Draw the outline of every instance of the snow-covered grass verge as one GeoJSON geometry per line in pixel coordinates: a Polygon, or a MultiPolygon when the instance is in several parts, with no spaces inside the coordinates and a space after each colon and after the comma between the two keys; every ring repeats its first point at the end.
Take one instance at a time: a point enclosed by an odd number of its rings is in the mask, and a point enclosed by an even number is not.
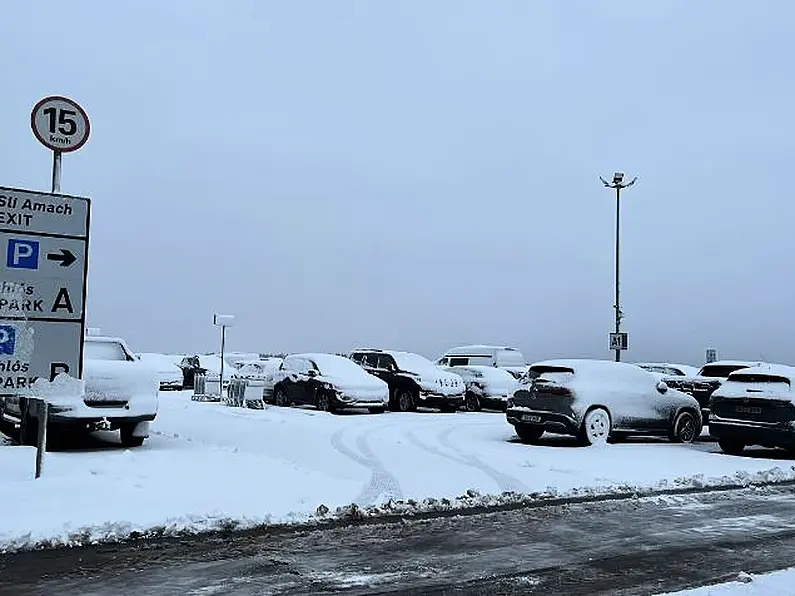
{"type": "Polygon", "coordinates": [[[533,446],[519,444],[502,414],[487,413],[328,414],[309,409],[269,407],[265,410],[249,410],[191,401],[188,393],[161,393],[161,406],[152,437],[139,449],[126,450],[107,440],[96,440],[78,451],[47,453],[42,479],[33,480],[33,454],[21,447],[0,446],[0,463],[16,460],[13,474],[0,474],[0,494],[5,502],[26,504],[0,519],[0,551],[67,546],[145,537],[163,537],[301,523],[338,523],[395,516],[442,514],[580,500],[645,496],[651,491],[684,492],[706,488],[795,481],[793,461],[781,459],[783,452],[754,450],[746,457],[725,456],[710,441],[688,446],[662,441],[630,442],[599,448],[579,448],[569,438],[552,436],[533,446]]]}
{"type": "Polygon", "coordinates": [[[791,596],[795,596],[795,568],[788,569],[760,575],[755,575],[744,573],[740,573],[735,581],[662,595],[658,596],[791,596]]]}

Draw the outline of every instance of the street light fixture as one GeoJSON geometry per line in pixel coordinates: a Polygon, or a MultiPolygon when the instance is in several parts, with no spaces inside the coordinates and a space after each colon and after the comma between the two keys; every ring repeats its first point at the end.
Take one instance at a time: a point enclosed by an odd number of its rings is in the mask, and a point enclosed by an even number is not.
{"type": "Polygon", "coordinates": [[[620,362],[621,358],[621,351],[627,349],[628,345],[627,333],[622,334],[620,330],[623,313],[620,306],[620,196],[621,190],[631,187],[636,181],[638,177],[634,177],[629,183],[624,183],[624,172],[614,172],[612,183],[606,180],[600,176],[600,179],[605,186],[616,190],[616,224],[615,247],[615,302],[614,306],[615,314],[615,333],[610,335],[610,347],[615,350],[615,358],[616,362],[620,362]]]}

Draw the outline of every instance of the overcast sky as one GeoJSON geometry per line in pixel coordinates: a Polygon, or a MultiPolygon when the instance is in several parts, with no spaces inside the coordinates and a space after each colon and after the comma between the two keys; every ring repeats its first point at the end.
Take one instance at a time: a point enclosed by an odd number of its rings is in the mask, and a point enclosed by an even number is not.
{"type": "Polygon", "coordinates": [[[640,180],[622,196],[622,295],[632,359],[701,362],[706,347],[716,347],[720,356],[795,362],[795,211],[792,174],[795,141],[793,75],[795,8],[788,0],[755,2],[720,0],[599,1],[267,1],[14,2],[3,9],[0,185],[48,190],[51,156],[31,135],[28,116],[35,101],[49,94],[64,94],[80,102],[91,117],[92,135],[85,148],[64,157],[62,191],[93,198],[88,322],[144,351],[203,351],[217,348],[213,312],[236,314],[239,325],[228,333],[231,350],[345,350],[358,346],[401,348],[435,356],[457,343],[492,342],[521,346],[529,360],[561,356],[611,357],[607,336],[613,323],[615,197],[597,179],[620,169],[640,180]]]}

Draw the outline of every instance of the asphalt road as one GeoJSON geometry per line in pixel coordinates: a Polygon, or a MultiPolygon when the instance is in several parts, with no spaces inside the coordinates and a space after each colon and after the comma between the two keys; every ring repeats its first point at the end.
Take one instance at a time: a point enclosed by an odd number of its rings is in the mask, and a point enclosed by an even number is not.
{"type": "Polygon", "coordinates": [[[765,488],[560,506],[387,524],[193,538],[123,546],[101,546],[0,556],[0,595],[151,595],[358,594],[564,594],[571,596],[653,594],[722,579],[742,571],[761,572],[791,566],[795,556],[795,488],[789,487],[765,488]]]}

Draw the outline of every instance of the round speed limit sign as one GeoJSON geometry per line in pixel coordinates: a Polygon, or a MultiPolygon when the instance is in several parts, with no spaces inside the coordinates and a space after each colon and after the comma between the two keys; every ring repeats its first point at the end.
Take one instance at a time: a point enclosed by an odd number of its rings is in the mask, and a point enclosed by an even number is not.
{"type": "Polygon", "coordinates": [[[87,142],[90,132],[90,124],[86,112],[75,102],[65,97],[59,96],[51,96],[43,99],[34,106],[31,115],[31,128],[36,138],[46,147],[54,151],[63,152],[71,152],[79,149],[87,142]]]}

